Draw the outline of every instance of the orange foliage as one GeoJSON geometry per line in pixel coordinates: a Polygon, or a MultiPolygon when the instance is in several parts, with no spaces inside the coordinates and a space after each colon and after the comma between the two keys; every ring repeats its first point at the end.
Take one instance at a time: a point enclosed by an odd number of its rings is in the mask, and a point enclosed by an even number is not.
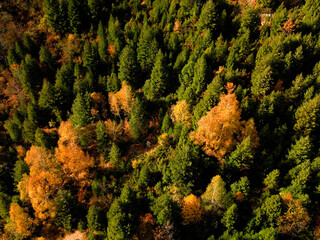
{"type": "Polygon", "coordinates": [[[218,105],[214,107],[204,116],[198,121],[198,129],[190,134],[191,139],[198,145],[202,145],[206,154],[210,156],[215,156],[218,160],[222,161],[223,157],[232,150],[237,143],[238,142],[244,139],[248,136],[250,136],[254,146],[258,146],[258,134],[254,126],[253,120],[247,121],[241,121],[241,109],[239,108],[239,104],[234,93],[232,93],[235,87],[232,83],[227,83],[226,90],[227,88],[228,93],[227,95],[223,94],[220,97],[220,101],[218,105]]]}
{"type": "Polygon", "coordinates": [[[108,46],[108,50],[109,54],[112,58],[115,56],[116,52],[115,45],[112,43],[111,42],[108,46]]]}
{"type": "Polygon", "coordinates": [[[188,126],[192,125],[191,124],[191,117],[190,108],[190,104],[187,103],[186,100],[180,100],[182,101],[178,101],[172,108],[171,119],[172,117],[173,122],[177,122],[185,124],[188,126]]]}
{"type": "Polygon", "coordinates": [[[201,221],[202,214],[202,210],[199,198],[192,194],[191,194],[186,197],[183,198],[182,203],[182,210],[183,224],[186,225],[190,224],[191,223],[196,223],[200,221],[201,221]]]}
{"type": "Polygon", "coordinates": [[[18,188],[20,192],[21,199],[24,201],[28,200],[30,201],[35,212],[36,217],[41,220],[45,220],[54,217],[55,208],[54,205],[54,197],[57,190],[62,187],[63,183],[59,173],[59,168],[54,159],[52,155],[46,149],[39,147],[32,146],[26,155],[25,161],[30,166],[30,172],[29,176],[24,175],[22,181],[18,184],[18,188]]]}
{"type": "Polygon", "coordinates": [[[10,217],[10,223],[6,225],[6,229],[11,232],[12,230],[20,235],[24,238],[30,236],[34,230],[34,221],[24,209],[20,207],[20,205],[16,203],[11,203],[10,205],[10,209],[9,213],[10,217]]]}
{"type": "Polygon", "coordinates": [[[172,225],[168,219],[166,226],[159,226],[153,231],[154,237],[155,240],[173,240],[173,234],[174,230],[173,223],[172,225]]]}
{"type": "Polygon", "coordinates": [[[75,130],[72,128],[72,124],[69,122],[63,122],[60,127],[58,131],[60,138],[58,142],[58,146],[55,150],[55,156],[58,162],[61,166],[62,171],[67,179],[72,179],[78,182],[79,185],[84,186],[91,183],[88,181],[89,175],[89,170],[94,164],[94,159],[91,157],[80,148],[77,143],[77,138],[75,130]]]}
{"type": "Polygon", "coordinates": [[[93,103],[93,107],[91,110],[92,116],[97,118],[100,119],[101,117],[105,118],[107,114],[107,102],[106,98],[103,94],[95,92],[94,91],[91,95],[91,96],[93,103]]]}
{"type": "MultiPolygon", "coordinates": [[[[13,77],[11,73],[9,71],[5,70],[0,73],[0,78],[3,83],[5,86],[5,88],[3,92],[4,96],[7,98],[6,105],[13,108],[19,106],[21,102],[27,102],[27,97],[24,92],[23,89],[21,82],[16,79],[18,79],[17,77],[13,77]]],[[[1,100],[4,101],[4,99],[1,100]]]]}
{"type": "Polygon", "coordinates": [[[134,100],[132,89],[130,85],[129,85],[124,81],[123,81],[121,89],[116,93],[109,92],[109,97],[110,109],[112,113],[119,116],[120,118],[120,111],[123,110],[125,115],[129,114],[133,106],[134,100]]]}
{"type": "Polygon", "coordinates": [[[288,34],[290,34],[295,31],[295,26],[296,26],[293,22],[292,18],[289,18],[285,23],[283,27],[281,28],[288,34]]]}
{"type": "Polygon", "coordinates": [[[282,198],[287,207],[287,211],[283,215],[279,217],[279,227],[281,232],[288,235],[292,236],[296,236],[300,231],[308,230],[307,229],[311,220],[306,209],[302,206],[302,202],[298,199],[294,199],[291,193],[286,193],[281,195],[282,198]]]}
{"type": "Polygon", "coordinates": [[[138,227],[139,233],[139,239],[154,239],[153,234],[153,228],[154,222],[153,217],[151,213],[148,213],[143,216],[140,216],[140,223],[138,227]]]}

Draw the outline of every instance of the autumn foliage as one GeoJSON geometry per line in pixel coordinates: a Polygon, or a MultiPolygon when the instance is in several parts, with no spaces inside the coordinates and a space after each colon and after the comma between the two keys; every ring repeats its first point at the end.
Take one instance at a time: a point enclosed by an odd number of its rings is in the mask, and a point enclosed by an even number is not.
{"type": "Polygon", "coordinates": [[[228,94],[223,94],[221,95],[219,104],[211,109],[207,114],[198,121],[198,129],[190,134],[191,139],[198,145],[203,146],[203,149],[207,155],[216,157],[220,161],[222,161],[224,156],[231,151],[236,145],[240,141],[249,135],[255,148],[258,144],[258,137],[257,132],[255,129],[253,121],[248,122],[246,121],[241,121],[241,110],[239,107],[239,102],[237,101],[235,93],[232,93],[235,87],[232,83],[227,83],[226,87],[228,94]]]}
{"type": "Polygon", "coordinates": [[[189,195],[183,198],[182,203],[182,210],[183,224],[186,225],[196,223],[202,220],[202,210],[200,200],[199,198],[192,194],[189,195]]]}
{"type": "Polygon", "coordinates": [[[51,218],[55,216],[54,196],[58,189],[62,186],[63,182],[60,176],[59,171],[59,167],[55,161],[54,157],[50,152],[45,149],[40,147],[32,146],[26,155],[25,161],[30,166],[30,172],[29,176],[24,174],[22,181],[19,183],[18,187],[20,191],[21,199],[25,201],[30,201],[33,208],[35,212],[36,217],[41,220],[45,220],[51,218]]]}
{"type": "Polygon", "coordinates": [[[131,87],[124,81],[123,81],[121,89],[119,91],[115,93],[109,92],[109,99],[110,109],[113,114],[118,116],[120,117],[121,110],[123,111],[124,115],[126,115],[127,116],[130,112],[133,106],[134,99],[131,87]]]}
{"type": "Polygon", "coordinates": [[[302,202],[298,199],[294,199],[291,193],[285,193],[281,195],[281,196],[285,205],[286,205],[287,210],[279,219],[279,227],[281,232],[288,235],[292,236],[296,236],[299,233],[308,229],[311,220],[306,209],[302,206],[302,202]]]}
{"type": "Polygon", "coordinates": [[[32,218],[29,215],[19,204],[15,203],[11,203],[10,208],[9,215],[10,213],[10,220],[9,224],[6,225],[6,229],[10,232],[13,231],[24,238],[27,237],[31,236],[34,230],[34,222],[32,218]]]}
{"type": "Polygon", "coordinates": [[[66,178],[72,179],[82,186],[89,184],[87,181],[89,177],[89,173],[90,167],[94,166],[94,159],[84,152],[78,144],[77,140],[77,135],[70,122],[62,122],[58,132],[60,137],[58,142],[58,146],[55,151],[55,156],[66,178]]]}
{"type": "Polygon", "coordinates": [[[191,117],[190,108],[190,104],[187,103],[186,100],[180,100],[182,101],[178,101],[174,106],[173,104],[171,116],[173,122],[176,122],[184,124],[188,126],[192,125],[191,124],[191,117]]]}

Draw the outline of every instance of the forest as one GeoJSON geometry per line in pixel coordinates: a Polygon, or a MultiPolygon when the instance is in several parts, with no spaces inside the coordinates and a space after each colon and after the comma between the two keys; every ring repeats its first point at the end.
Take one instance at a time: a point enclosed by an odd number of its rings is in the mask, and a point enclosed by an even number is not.
{"type": "Polygon", "coordinates": [[[71,239],[124,240],[192,240],[261,240],[320,239],[320,138],[320,83],[320,0],[47,0],[2,0],[0,7],[0,240],[67,240],[71,239]]]}

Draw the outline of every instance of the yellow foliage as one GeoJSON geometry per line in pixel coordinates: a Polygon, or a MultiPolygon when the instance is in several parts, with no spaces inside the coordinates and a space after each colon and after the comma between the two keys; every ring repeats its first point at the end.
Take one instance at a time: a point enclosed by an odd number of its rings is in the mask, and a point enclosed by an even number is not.
{"type": "Polygon", "coordinates": [[[188,126],[192,125],[191,124],[191,120],[190,105],[185,101],[187,100],[180,100],[182,101],[178,101],[172,108],[171,119],[172,117],[173,122],[177,122],[185,124],[188,126]]]}
{"type": "Polygon", "coordinates": [[[203,149],[207,155],[216,157],[219,161],[223,162],[223,157],[233,149],[238,142],[244,139],[248,136],[250,136],[254,147],[258,147],[259,141],[258,134],[254,126],[253,120],[247,121],[241,121],[241,109],[239,108],[239,104],[234,93],[232,93],[235,87],[232,83],[227,83],[226,88],[228,92],[227,96],[223,93],[220,97],[220,101],[218,105],[214,107],[204,116],[198,121],[198,129],[190,134],[191,139],[198,145],[203,146],[203,149]]]}
{"type": "Polygon", "coordinates": [[[109,99],[110,109],[112,113],[120,117],[120,113],[122,109],[123,110],[125,115],[129,115],[130,112],[133,106],[134,100],[132,89],[126,82],[127,81],[123,81],[121,89],[116,93],[109,92],[109,99]]]}
{"type": "Polygon", "coordinates": [[[10,218],[10,223],[6,225],[6,229],[10,231],[12,230],[14,231],[23,237],[27,237],[31,235],[34,229],[34,224],[33,219],[29,216],[27,212],[16,203],[11,203],[9,212],[10,218]]]}
{"type": "Polygon", "coordinates": [[[186,197],[183,198],[182,203],[182,210],[183,224],[186,225],[199,222],[202,218],[202,210],[199,198],[192,194],[191,194],[186,197]]]}

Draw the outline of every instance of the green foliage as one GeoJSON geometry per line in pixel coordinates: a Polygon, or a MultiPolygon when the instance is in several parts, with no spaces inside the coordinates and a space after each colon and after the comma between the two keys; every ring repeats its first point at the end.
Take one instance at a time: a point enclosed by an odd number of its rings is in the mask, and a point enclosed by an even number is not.
{"type": "Polygon", "coordinates": [[[113,142],[111,149],[109,153],[109,158],[111,162],[114,166],[119,167],[121,163],[121,153],[119,147],[114,143],[113,142]]]}
{"type": "Polygon", "coordinates": [[[135,141],[139,140],[143,137],[147,130],[148,126],[148,118],[145,104],[144,100],[139,97],[136,97],[133,107],[130,114],[130,118],[129,122],[132,136],[135,141]]]}
{"type": "Polygon", "coordinates": [[[152,100],[152,101],[157,100],[161,97],[167,92],[168,80],[168,75],[165,62],[165,58],[161,50],[160,49],[158,53],[156,56],[155,63],[153,69],[152,68],[151,78],[146,81],[143,87],[144,93],[147,98],[147,99],[152,100]]]}
{"type": "Polygon", "coordinates": [[[241,196],[245,199],[248,199],[250,191],[250,183],[247,177],[245,176],[246,177],[241,177],[240,180],[230,185],[231,189],[231,193],[234,195],[235,195],[239,192],[241,192],[241,196]]]}
{"type": "Polygon", "coordinates": [[[69,233],[72,229],[72,217],[75,207],[75,200],[74,198],[69,191],[63,190],[59,190],[56,198],[55,201],[56,211],[55,209],[56,214],[55,219],[55,223],[58,227],[62,227],[64,229],[69,233]]]}
{"type": "Polygon", "coordinates": [[[238,208],[236,204],[234,204],[230,206],[224,214],[224,215],[221,221],[228,230],[228,231],[232,231],[235,227],[236,221],[237,221],[237,217],[238,213],[237,214],[238,208]]]}
{"type": "Polygon", "coordinates": [[[97,145],[97,146],[99,153],[104,155],[105,156],[106,156],[108,141],[109,140],[108,137],[106,130],[106,127],[104,123],[105,122],[99,121],[96,126],[95,133],[96,133],[97,145]]]}
{"type": "Polygon", "coordinates": [[[74,127],[74,128],[78,128],[83,127],[90,123],[92,119],[91,112],[91,98],[89,94],[87,92],[86,94],[78,93],[74,101],[72,108],[72,113],[73,113],[70,119],[74,127]]]}
{"type": "Polygon", "coordinates": [[[103,213],[100,207],[98,207],[94,205],[93,205],[89,208],[87,216],[88,228],[91,230],[98,231],[98,232],[103,230],[103,213]]]}
{"type": "Polygon", "coordinates": [[[123,49],[119,57],[119,70],[118,77],[121,82],[125,81],[129,83],[130,85],[134,86],[138,85],[139,87],[139,83],[137,77],[138,64],[136,58],[136,54],[134,50],[130,45],[126,45],[123,49]]]}
{"type": "Polygon", "coordinates": [[[280,171],[277,169],[274,170],[268,174],[264,180],[264,185],[265,185],[267,189],[271,190],[275,190],[277,189],[279,185],[279,181],[280,171]]]}
{"type": "Polygon", "coordinates": [[[175,205],[170,196],[168,195],[170,194],[163,194],[161,195],[155,199],[151,206],[151,209],[156,217],[156,222],[160,225],[164,226],[167,222],[168,220],[172,221],[174,219],[175,209],[175,205]]]}
{"type": "Polygon", "coordinates": [[[309,100],[304,101],[296,111],[295,116],[296,121],[294,127],[294,129],[296,132],[305,136],[315,132],[317,130],[318,126],[318,122],[320,106],[320,96],[318,95],[313,98],[309,100]]]}
{"type": "Polygon", "coordinates": [[[203,6],[201,10],[201,11],[198,22],[197,23],[197,28],[198,26],[199,30],[203,30],[207,28],[209,28],[213,30],[215,29],[217,19],[216,12],[215,4],[212,0],[208,0],[203,6]]]}
{"type": "Polygon", "coordinates": [[[237,145],[236,149],[231,153],[227,163],[234,165],[240,169],[245,168],[245,169],[249,169],[253,163],[255,153],[253,147],[253,145],[250,139],[250,137],[246,137],[241,143],[237,145]]]}
{"type": "Polygon", "coordinates": [[[20,181],[21,181],[24,174],[28,174],[29,172],[29,168],[25,161],[22,159],[20,159],[16,161],[14,168],[13,179],[16,186],[20,181]]]}
{"type": "Polygon", "coordinates": [[[0,192],[0,217],[3,219],[7,219],[9,216],[9,211],[11,199],[10,196],[2,192],[0,192]]]}

